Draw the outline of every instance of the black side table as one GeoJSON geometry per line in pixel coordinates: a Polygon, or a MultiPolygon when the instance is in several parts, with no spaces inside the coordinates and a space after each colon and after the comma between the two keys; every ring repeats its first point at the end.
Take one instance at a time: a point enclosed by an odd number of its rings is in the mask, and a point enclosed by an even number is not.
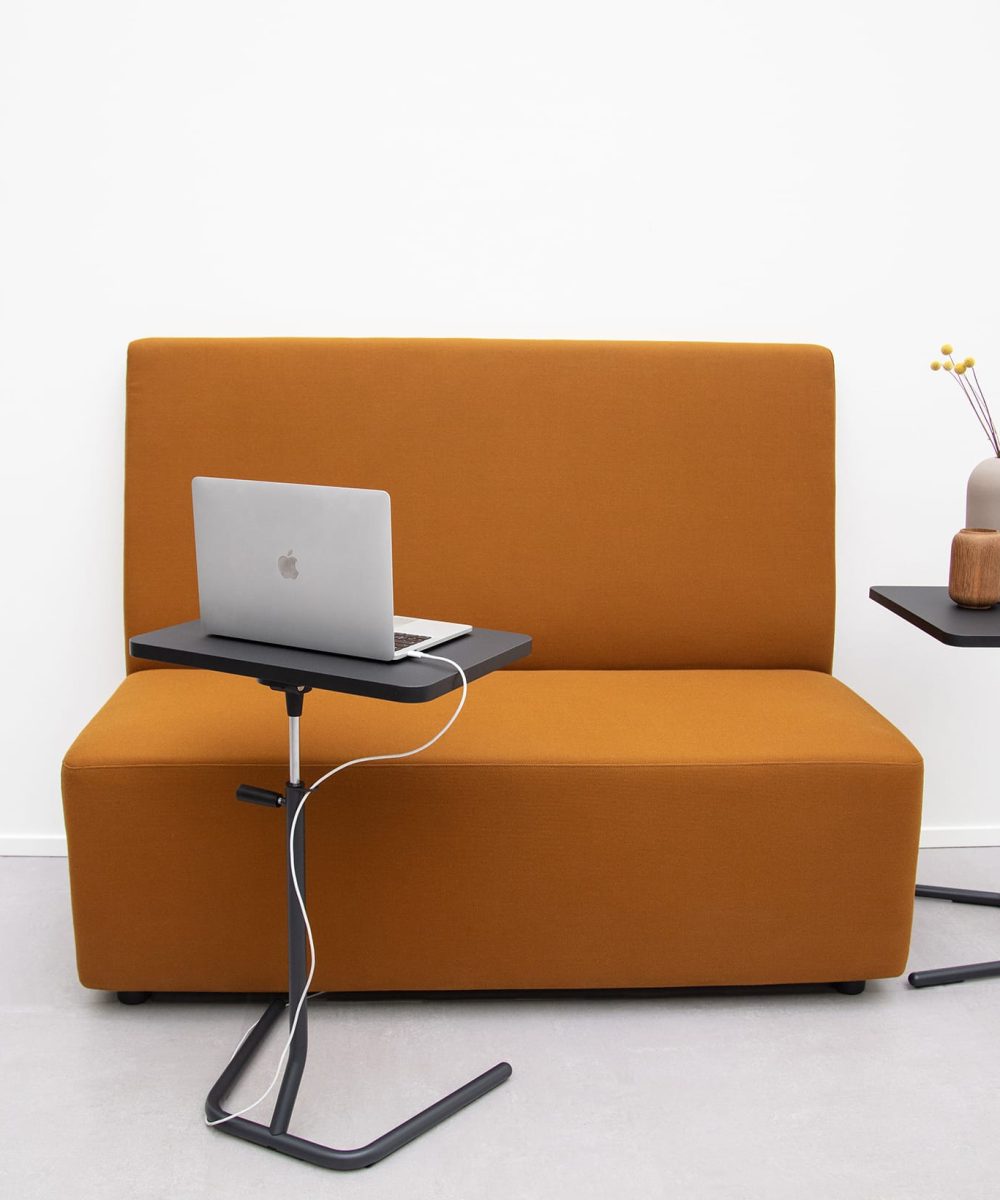
{"type": "MultiPolygon", "coordinates": [[[[189,622],[131,638],[130,649],[135,657],[247,676],[284,695],[289,728],[289,778],[284,795],[245,785],[237,789],[237,799],[285,809],[288,870],[287,900],[289,983],[288,997],[276,997],[243,1041],[207,1096],[205,1113],[220,1131],[325,1168],[346,1171],[373,1165],[508,1079],[513,1071],[506,1061],[498,1064],[367,1145],[353,1150],[337,1150],[287,1132],[307,1057],[307,1003],[303,1003],[269,1125],[227,1113],[222,1104],[267,1033],[287,1006],[290,1026],[307,983],[306,927],[294,889],[292,866],[305,896],[305,821],[297,815],[308,792],[301,779],[299,765],[299,725],[305,693],[316,688],[401,702],[427,702],[460,686],[460,675],[444,662],[410,659],[387,663],[207,635],[199,622],[189,622]]],[[[531,653],[530,636],[476,628],[469,634],[432,649],[462,665],[469,683],[531,653]]]]}
{"type": "MultiPolygon", "coordinates": [[[[946,587],[936,586],[871,587],[870,598],[897,615],[947,645],[962,647],[1000,647],[1000,607],[987,610],[962,609],[951,601],[946,587]]],[[[914,988],[926,987],[1000,975],[1000,960],[912,972],[907,979],[914,988]]],[[[916,896],[948,900],[958,903],[1000,907],[1000,893],[917,884],[916,896]]]]}

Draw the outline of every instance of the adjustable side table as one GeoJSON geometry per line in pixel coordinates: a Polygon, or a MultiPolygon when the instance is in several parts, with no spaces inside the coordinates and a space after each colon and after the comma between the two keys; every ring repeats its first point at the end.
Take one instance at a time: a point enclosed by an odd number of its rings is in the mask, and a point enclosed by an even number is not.
{"type": "MultiPolygon", "coordinates": [[[[130,649],[135,657],[247,676],[284,695],[289,729],[289,779],[283,795],[253,787],[239,787],[238,799],[286,809],[286,861],[295,818],[307,793],[299,769],[299,726],[305,694],[315,688],[401,702],[427,702],[461,686],[458,674],[444,662],[410,659],[387,663],[207,635],[197,620],[131,638],[130,649]]],[[[288,1128],[307,1057],[307,1002],[301,1011],[269,1125],[236,1115],[215,1127],[223,1132],[325,1168],[345,1171],[373,1165],[510,1078],[511,1066],[503,1061],[365,1146],[350,1150],[337,1150],[290,1134],[288,1128]]],[[[233,1056],[209,1094],[204,1108],[211,1122],[229,1117],[224,1100],[287,1005],[290,1025],[307,980],[305,924],[294,890],[289,863],[287,897],[289,983],[288,998],[275,998],[233,1056]]],[[[440,652],[460,663],[470,683],[530,653],[530,636],[477,628],[469,634],[442,645],[440,652]]],[[[297,879],[305,896],[305,814],[296,821],[291,851],[297,879]]]]}
{"type": "MultiPolygon", "coordinates": [[[[951,601],[946,587],[938,586],[871,587],[870,598],[943,643],[961,647],[1000,647],[1000,607],[987,610],[962,609],[951,601]]],[[[1000,960],[912,972],[908,977],[909,983],[916,988],[961,982],[970,979],[1000,976],[1000,960]]],[[[1000,893],[917,884],[916,896],[948,900],[958,903],[1000,907],[1000,893]]]]}

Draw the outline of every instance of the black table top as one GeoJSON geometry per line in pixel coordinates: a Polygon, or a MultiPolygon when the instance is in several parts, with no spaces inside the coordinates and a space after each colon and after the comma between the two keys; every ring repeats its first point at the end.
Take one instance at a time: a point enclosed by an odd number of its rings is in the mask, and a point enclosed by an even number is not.
{"type": "MultiPolygon", "coordinates": [[[[198,620],[134,636],[129,643],[133,657],[252,677],[266,682],[310,687],[400,702],[426,702],[461,686],[458,674],[445,663],[413,659],[383,662],[206,634],[198,620]]],[[[532,640],[528,635],[478,628],[469,633],[433,648],[427,653],[444,655],[460,664],[470,682],[531,653],[532,640]]]]}
{"type": "Polygon", "coordinates": [[[938,640],[950,646],[969,647],[1000,647],[1000,605],[986,610],[972,610],[959,607],[949,598],[947,586],[881,586],[870,588],[870,598],[938,640]]]}

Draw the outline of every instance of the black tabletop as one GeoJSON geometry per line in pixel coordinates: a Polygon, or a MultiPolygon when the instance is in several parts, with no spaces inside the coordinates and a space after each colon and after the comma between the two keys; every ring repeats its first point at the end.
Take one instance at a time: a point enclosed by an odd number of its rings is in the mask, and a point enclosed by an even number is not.
{"type": "Polygon", "coordinates": [[[983,611],[960,608],[949,598],[947,586],[881,586],[870,588],[870,598],[917,627],[947,645],[965,647],[1000,647],[1000,605],[983,611]]]}
{"type": "MultiPolygon", "coordinates": [[[[266,682],[310,687],[400,702],[426,702],[461,686],[458,673],[445,663],[412,659],[383,662],[206,634],[198,620],[131,637],[130,650],[134,657],[252,677],[266,682]]],[[[478,628],[469,633],[428,650],[429,654],[442,654],[460,664],[470,682],[531,653],[532,641],[528,635],[478,628]]]]}

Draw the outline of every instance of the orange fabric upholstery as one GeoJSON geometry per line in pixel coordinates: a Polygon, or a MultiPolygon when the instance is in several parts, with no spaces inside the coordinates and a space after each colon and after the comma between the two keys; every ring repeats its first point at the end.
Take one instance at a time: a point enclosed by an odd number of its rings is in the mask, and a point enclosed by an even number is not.
{"type": "MultiPolygon", "coordinates": [[[[308,884],[319,949],[318,987],[345,990],[624,987],[818,981],[898,974],[906,960],[919,823],[920,758],[904,737],[846,687],[818,671],[501,672],[473,685],[466,710],[450,735],[417,760],[361,766],[337,778],[310,798],[308,884]]],[[[284,985],[283,816],[236,803],[233,788],[247,780],[280,789],[288,762],[285,724],[275,695],[245,679],[205,672],[152,670],[130,676],[73,746],[64,767],[70,855],[92,868],[73,874],[76,927],[101,932],[81,944],[80,975],[92,987],[144,990],[280,990],[284,985]]],[[[444,722],[457,697],[411,707],[314,691],[305,702],[303,761],[307,779],[348,757],[417,745],[444,722]]]]}
{"type": "Polygon", "coordinates": [[[527,668],[795,667],[830,670],[834,611],[834,392],[831,354],[819,347],[642,343],[263,339],[259,340],[148,340],[130,346],[128,373],[125,610],[128,636],[198,616],[190,483],[199,474],[381,488],[392,496],[396,610],[532,633],[535,646],[527,668]]]}
{"type": "MultiPolygon", "coordinates": [[[[421,758],[350,770],[309,800],[309,894],[320,954],[318,987],[343,990],[668,986],[832,981],[898,974],[907,957],[920,809],[922,760],[905,738],[830,675],[834,610],[834,391],[831,355],[819,347],[647,343],[340,340],[148,340],[131,346],[128,373],[125,608],[128,635],[198,615],[189,482],[201,474],[386,488],[393,497],[397,610],[532,633],[533,657],[472,686],[467,710],[447,737],[421,758]]],[[[67,753],[63,782],[79,971],[87,986],[121,990],[278,990],[284,986],[283,825],[280,815],[234,802],[241,781],[280,789],[287,769],[281,702],[253,681],[129,660],[129,677],[67,753]]],[[[315,692],[306,699],[302,752],[306,777],[357,754],[412,746],[442,724],[456,697],[409,707],[315,692]]]]}

